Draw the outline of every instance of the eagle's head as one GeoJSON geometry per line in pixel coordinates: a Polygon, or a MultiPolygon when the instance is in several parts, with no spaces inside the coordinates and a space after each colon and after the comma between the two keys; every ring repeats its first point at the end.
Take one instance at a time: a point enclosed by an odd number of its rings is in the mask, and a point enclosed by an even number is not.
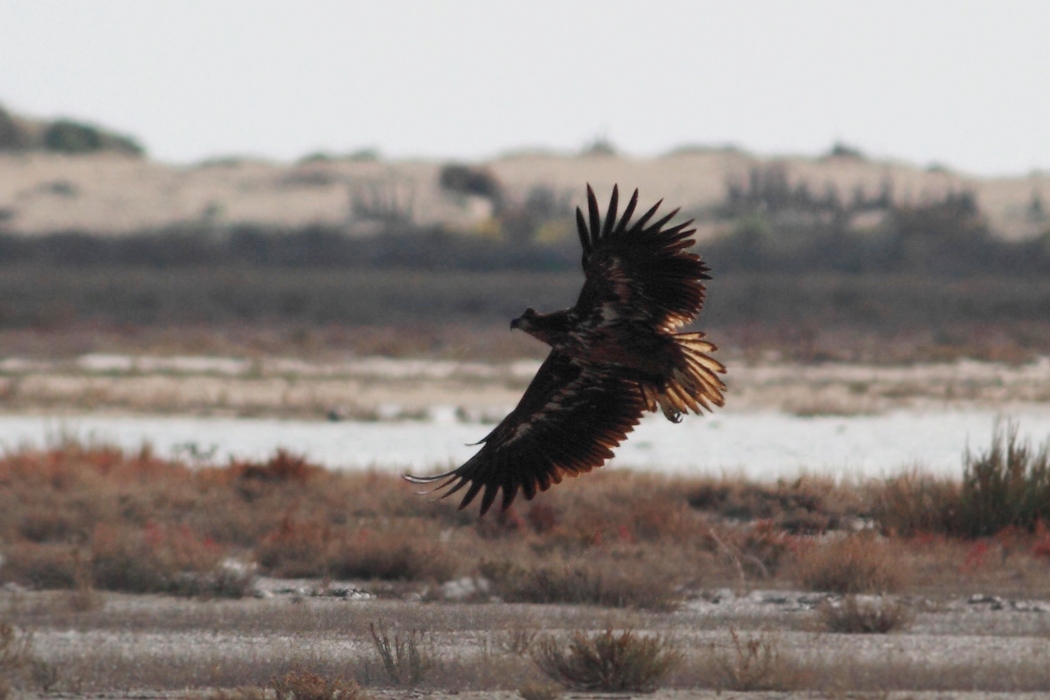
{"type": "Polygon", "coordinates": [[[518,329],[528,332],[533,328],[533,321],[538,317],[538,313],[532,308],[530,307],[525,310],[523,314],[517,318],[511,320],[510,325],[511,330],[518,329]]]}
{"type": "Polygon", "coordinates": [[[511,329],[519,329],[554,347],[562,346],[571,341],[571,324],[567,311],[560,311],[548,314],[540,314],[531,308],[527,308],[523,314],[517,318],[512,320],[510,325],[511,329]]]}

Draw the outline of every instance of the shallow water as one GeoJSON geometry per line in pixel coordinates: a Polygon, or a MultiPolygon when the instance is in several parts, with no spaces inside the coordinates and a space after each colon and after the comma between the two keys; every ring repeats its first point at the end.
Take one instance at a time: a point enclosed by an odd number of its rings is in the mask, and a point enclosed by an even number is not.
{"type": "MultiPolygon", "coordinates": [[[[1038,444],[1050,437],[1050,405],[1020,407],[1006,414],[990,410],[897,411],[875,416],[805,417],[765,411],[722,411],[712,416],[688,418],[676,426],[657,416],[648,416],[620,448],[612,466],[680,474],[737,473],[758,479],[791,477],[803,472],[869,476],[889,475],[916,464],[935,474],[959,475],[965,449],[982,450],[988,446],[996,420],[1004,415],[1018,422],[1020,434],[1038,444]]],[[[71,435],[85,441],[112,443],[133,451],[148,443],[160,456],[203,456],[221,465],[232,457],[262,459],[282,447],[334,469],[376,468],[381,470],[422,472],[461,464],[479,448],[467,444],[481,439],[492,426],[457,422],[453,410],[437,408],[428,421],[366,422],[319,422],[267,419],[89,415],[75,416],[0,416],[0,447],[8,451],[25,445],[44,446],[71,435]]]]}

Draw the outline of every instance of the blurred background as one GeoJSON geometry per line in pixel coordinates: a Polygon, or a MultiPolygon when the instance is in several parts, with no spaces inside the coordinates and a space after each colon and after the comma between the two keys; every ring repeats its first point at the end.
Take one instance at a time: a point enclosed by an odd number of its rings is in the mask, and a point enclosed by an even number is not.
{"type": "MultiPolygon", "coordinates": [[[[865,2],[655,2],[642,9],[627,2],[267,3],[190,1],[176,4],[5,2],[0,15],[0,355],[61,360],[96,353],[332,359],[371,356],[496,360],[543,357],[544,347],[505,327],[528,304],[547,311],[572,304],[582,281],[572,215],[590,183],[604,200],[615,184],[695,220],[698,250],[713,268],[708,304],[699,321],[732,362],[1035,361],[1050,347],[1050,83],[1039,35],[1050,19],[1045,3],[865,2]]],[[[6,400],[27,394],[10,383],[6,400]]]]}
{"type": "Polygon", "coordinates": [[[702,324],[732,357],[891,362],[969,358],[1019,362],[1041,355],[1050,343],[1050,130],[1050,84],[1042,49],[1050,8],[1039,2],[716,3],[538,2],[482,3],[183,2],[176,5],[58,0],[48,3],[8,2],[0,12],[0,354],[73,357],[88,352],[337,354],[342,353],[497,359],[541,355],[543,349],[504,327],[526,304],[547,309],[570,306],[581,281],[572,214],[590,182],[604,200],[614,184],[695,218],[699,248],[714,272],[702,324]]]}

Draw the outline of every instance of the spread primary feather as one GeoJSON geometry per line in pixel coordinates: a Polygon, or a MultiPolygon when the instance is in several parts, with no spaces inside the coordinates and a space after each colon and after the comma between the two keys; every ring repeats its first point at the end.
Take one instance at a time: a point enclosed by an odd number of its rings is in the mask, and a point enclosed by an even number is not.
{"type": "Polygon", "coordinates": [[[659,411],[676,423],[682,414],[724,405],[723,365],[707,354],[717,349],[699,332],[675,332],[696,318],[703,304],[708,270],[699,256],[689,251],[694,243],[691,220],[668,227],[678,209],[651,223],[660,201],[632,223],[638,199],[637,189],[618,218],[618,188],[614,186],[604,221],[592,188],[587,185],[587,218],[578,207],[576,217],[586,279],[574,308],[543,315],[530,308],[511,323],[553,348],[515,409],[482,440],[482,448],[460,468],[428,477],[404,476],[413,483],[432,483],[447,496],[467,488],[458,507],[465,508],[481,493],[481,514],[485,515],[502,491],[502,510],[509,507],[520,490],[528,500],[566,476],[576,476],[604,464],[646,411],[659,411]]]}

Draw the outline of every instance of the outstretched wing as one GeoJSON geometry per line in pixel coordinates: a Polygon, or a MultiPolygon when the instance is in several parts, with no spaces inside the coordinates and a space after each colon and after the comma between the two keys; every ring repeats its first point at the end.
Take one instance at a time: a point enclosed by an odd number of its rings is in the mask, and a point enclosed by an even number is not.
{"type": "Polygon", "coordinates": [[[678,209],[650,223],[662,201],[653,206],[634,223],[630,221],[637,205],[638,191],[634,192],[621,218],[617,218],[618,188],[614,186],[609,207],[603,222],[593,189],[587,185],[588,220],[578,207],[576,211],[578,232],[583,249],[582,262],[586,280],[576,306],[579,318],[603,322],[617,320],[641,322],[669,331],[692,321],[700,311],[705,297],[705,287],[701,280],[709,279],[708,270],[699,256],[687,250],[694,244],[692,220],[663,228],[678,213],[678,209]]]}
{"type": "Polygon", "coordinates": [[[503,490],[502,509],[507,509],[520,489],[527,499],[561,481],[564,475],[575,476],[600,466],[613,455],[613,450],[635,426],[646,407],[642,394],[632,381],[575,364],[563,353],[552,351],[535,376],[516,408],[484,438],[482,449],[458,469],[429,477],[404,476],[413,483],[439,483],[435,490],[450,487],[442,498],[467,488],[458,508],[465,508],[482,490],[481,516],[489,510],[499,490],[503,490]]]}

